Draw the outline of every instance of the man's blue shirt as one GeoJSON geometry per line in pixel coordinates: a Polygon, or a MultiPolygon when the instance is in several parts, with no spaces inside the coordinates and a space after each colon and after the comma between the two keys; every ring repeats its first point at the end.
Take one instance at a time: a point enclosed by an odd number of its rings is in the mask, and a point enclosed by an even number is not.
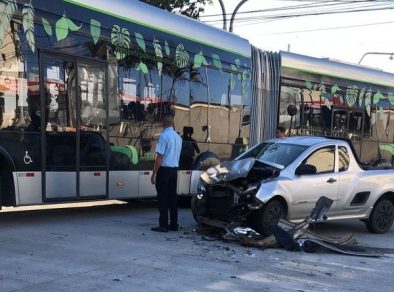
{"type": "Polygon", "coordinates": [[[156,146],[156,153],[163,155],[163,159],[161,165],[161,166],[166,167],[179,167],[179,162],[180,154],[182,146],[182,139],[178,133],[171,127],[166,127],[161,133],[158,142],[156,146]]]}

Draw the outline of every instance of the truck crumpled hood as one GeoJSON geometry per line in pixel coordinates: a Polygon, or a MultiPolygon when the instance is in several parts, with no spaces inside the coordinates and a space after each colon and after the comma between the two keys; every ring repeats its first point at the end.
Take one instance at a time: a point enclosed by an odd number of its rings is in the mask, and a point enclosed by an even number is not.
{"type": "Polygon", "coordinates": [[[209,168],[209,169],[199,177],[207,184],[211,184],[227,182],[235,180],[239,178],[248,178],[248,180],[259,181],[263,179],[275,177],[279,175],[279,173],[284,167],[280,165],[259,160],[252,157],[239,160],[235,160],[221,163],[214,167],[209,168]]]}
{"type": "Polygon", "coordinates": [[[250,171],[253,167],[256,161],[256,158],[247,158],[240,160],[235,160],[221,163],[214,167],[209,168],[206,172],[201,175],[201,178],[205,183],[210,184],[221,182],[231,181],[241,177],[247,177],[250,171]]]}

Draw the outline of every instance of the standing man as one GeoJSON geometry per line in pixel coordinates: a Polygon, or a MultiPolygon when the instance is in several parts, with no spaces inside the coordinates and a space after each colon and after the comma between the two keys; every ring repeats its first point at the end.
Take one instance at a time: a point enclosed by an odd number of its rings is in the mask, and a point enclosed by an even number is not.
{"type": "Polygon", "coordinates": [[[156,187],[158,199],[160,216],[159,219],[159,226],[150,229],[153,231],[158,232],[178,231],[178,217],[177,194],[177,170],[179,166],[179,161],[182,144],[182,140],[178,133],[174,129],[174,118],[170,115],[165,115],[162,121],[163,130],[160,135],[156,148],[156,156],[151,181],[156,187]],[[170,213],[170,225],[168,225],[168,210],[170,213]]]}

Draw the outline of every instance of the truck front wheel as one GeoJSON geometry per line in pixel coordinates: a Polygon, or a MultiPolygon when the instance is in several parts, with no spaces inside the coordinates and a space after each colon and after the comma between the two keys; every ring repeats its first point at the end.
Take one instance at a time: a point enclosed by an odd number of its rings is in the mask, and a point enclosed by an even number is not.
{"type": "Polygon", "coordinates": [[[382,199],[377,202],[373,208],[369,218],[366,222],[366,226],[369,231],[373,233],[380,234],[386,233],[391,227],[393,223],[394,219],[394,207],[390,200],[386,199],[382,199]]]}
{"type": "Polygon", "coordinates": [[[284,205],[280,201],[276,200],[272,200],[254,214],[254,224],[256,229],[261,235],[268,236],[272,234],[275,227],[281,218],[286,218],[286,210],[284,205]]]}
{"type": "Polygon", "coordinates": [[[203,224],[199,218],[199,217],[201,214],[201,203],[199,199],[195,196],[194,195],[191,199],[191,208],[192,214],[194,219],[197,223],[202,225],[203,224]]]}

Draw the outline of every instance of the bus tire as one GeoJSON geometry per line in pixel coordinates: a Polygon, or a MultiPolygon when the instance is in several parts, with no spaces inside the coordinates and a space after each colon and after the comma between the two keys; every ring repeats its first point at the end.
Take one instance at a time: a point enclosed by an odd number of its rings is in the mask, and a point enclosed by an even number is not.
{"type": "Polygon", "coordinates": [[[15,206],[15,198],[14,181],[12,173],[12,168],[4,157],[0,155],[0,207],[5,206],[15,206]]]}
{"type": "Polygon", "coordinates": [[[1,172],[0,173],[0,211],[2,208],[2,192],[3,194],[2,185],[2,180],[3,176],[1,172]]]}
{"type": "Polygon", "coordinates": [[[204,162],[205,161],[209,159],[216,159],[220,164],[220,160],[218,156],[212,152],[204,152],[200,154],[196,157],[196,158],[193,164],[192,170],[202,170],[201,167],[204,162]]]}

